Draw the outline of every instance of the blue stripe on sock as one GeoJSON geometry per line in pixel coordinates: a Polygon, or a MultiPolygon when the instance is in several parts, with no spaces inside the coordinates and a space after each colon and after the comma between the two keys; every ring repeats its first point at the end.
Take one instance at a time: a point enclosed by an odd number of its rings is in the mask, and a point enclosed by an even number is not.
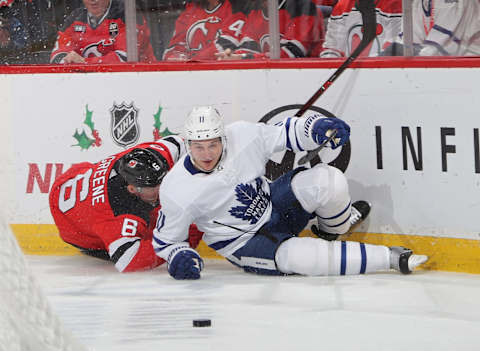
{"type": "Polygon", "coordinates": [[[341,266],[340,275],[345,275],[346,269],[346,253],[347,255],[346,248],[346,243],[345,241],[341,241],[341,266]]]}
{"type": "Polygon", "coordinates": [[[366,270],[367,261],[367,257],[366,252],[365,245],[364,243],[360,243],[361,259],[361,263],[360,274],[364,274],[366,270]]]}

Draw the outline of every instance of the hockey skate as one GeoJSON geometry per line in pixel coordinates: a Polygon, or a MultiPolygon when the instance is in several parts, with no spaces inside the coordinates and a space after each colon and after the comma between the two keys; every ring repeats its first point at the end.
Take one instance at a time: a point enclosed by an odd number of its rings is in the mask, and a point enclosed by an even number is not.
{"type": "Polygon", "coordinates": [[[416,267],[424,263],[428,260],[428,257],[424,255],[419,255],[413,254],[412,250],[402,247],[390,247],[390,267],[404,274],[408,274],[412,272],[416,267]]]}
{"type": "MultiPolygon", "coordinates": [[[[363,200],[360,200],[353,203],[351,207],[351,214],[349,219],[351,227],[347,233],[352,232],[354,228],[364,221],[370,212],[371,207],[369,203],[363,200]]],[[[319,229],[316,225],[312,225],[311,229],[314,234],[320,238],[328,241],[332,241],[337,239],[342,234],[334,234],[325,232],[319,229]]]]}

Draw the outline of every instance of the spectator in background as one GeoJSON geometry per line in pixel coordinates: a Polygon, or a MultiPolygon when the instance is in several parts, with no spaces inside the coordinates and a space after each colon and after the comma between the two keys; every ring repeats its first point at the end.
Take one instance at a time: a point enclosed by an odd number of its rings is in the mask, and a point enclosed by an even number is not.
{"type": "MultiPolygon", "coordinates": [[[[324,29],[322,11],[310,0],[279,0],[280,58],[296,58],[309,56],[314,52],[316,47],[321,46],[324,38],[324,29]]],[[[227,60],[245,58],[268,58],[270,50],[268,12],[267,0],[252,0],[252,10],[249,14],[245,32],[239,44],[234,50],[228,49],[217,55],[219,60],[227,60]]]]}
{"type": "MultiPolygon", "coordinates": [[[[465,56],[480,55],[480,0],[413,0],[412,8],[413,18],[413,37],[414,55],[425,56],[465,56]]],[[[384,51],[383,55],[403,55],[403,33],[401,33],[395,43],[384,51]]]]}
{"type": "Polygon", "coordinates": [[[0,1],[0,64],[20,64],[24,62],[26,55],[29,38],[24,24],[19,17],[15,16],[15,12],[12,6],[13,1],[0,1]]]}
{"type": "Polygon", "coordinates": [[[175,31],[163,56],[163,60],[179,61],[190,60],[194,59],[199,60],[212,60],[216,59],[215,54],[228,48],[232,48],[238,44],[243,32],[248,12],[248,1],[244,0],[187,0],[186,8],[180,15],[175,24],[175,31]]]}
{"type": "Polygon", "coordinates": [[[2,54],[4,63],[29,64],[48,63],[51,51],[56,38],[57,30],[57,26],[55,20],[55,12],[60,6],[59,1],[54,2],[42,0],[0,0],[0,16],[10,22],[11,30],[14,34],[10,35],[10,39],[14,45],[13,53],[5,53],[3,49],[2,54]]]}
{"type": "Polygon", "coordinates": [[[0,17],[0,59],[2,64],[9,63],[18,63],[24,59],[27,42],[27,38],[24,26],[17,18],[13,17],[8,18],[0,17]]]}
{"type": "MultiPolygon", "coordinates": [[[[50,59],[51,63],[115,63],[127,61],[126,42],[126,30],[123,0],[83,0],[84,7],[76,10],[66,19],[63,28],[59,31],[57,40],[50,59]]],[[[137,18],[137,41],[139,62],[156,62],[150,42],[150,33],[146,21],[141,17],[137,18]]]]}
{"type": "MultiPolygon", "coordinates": [[[[362,18],[360,13],[355,7],[355,0],[339,0],[335,5],[329,18],[327,28],[325,41],[323,47],[317,55],[322,58],[331,58],[346,57],[350,55],[358,45],[362,39],[363,35],[362,30],[362,18]]],[[[377,27],[376,33],[377,35],[373,42],[361,55],[364,56],[378,56],[384,48],[392,43],[400,32],[402,24],[402,0],[377,0],[375,4],[377,27]]]]}

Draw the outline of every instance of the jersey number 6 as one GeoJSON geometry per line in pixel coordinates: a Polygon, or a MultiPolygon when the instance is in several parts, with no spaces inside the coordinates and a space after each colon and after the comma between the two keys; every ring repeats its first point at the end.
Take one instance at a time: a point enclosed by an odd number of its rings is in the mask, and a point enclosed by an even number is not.
{"type": "Polygon", "coordinates": [[[77,201],[77,186],[80,180],[81,182],[81,190],[79,194],[79,201],[82,201],[86,199],[88,194],[89,188],[89,181],[93,170],[89,169],[86,173],[77,175],[75,178],[70,179],[63,184],[60,189],[59,200],[59,209],[64,213],[74,208],[77,201]],[[65,193],[66,195],[68,188],[70,191],[67,198],[65,198],[65,193]]]}

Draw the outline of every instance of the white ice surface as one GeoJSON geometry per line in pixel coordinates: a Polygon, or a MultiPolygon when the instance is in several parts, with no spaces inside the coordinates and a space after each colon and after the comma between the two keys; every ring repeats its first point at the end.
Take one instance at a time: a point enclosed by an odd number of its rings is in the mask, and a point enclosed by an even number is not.
{"type": "Polygon", "coordinates": [[[480,275],[422,271],[406,276],[393,272],[354,276],[332,277],[269,277],[247,274],[224,260],[207,260],[201,279],[196,281],[176,281],[168,276],[165,266],[148,272],[124,274],[117,273],[111,264],[85,256],[61,257],[27,256],[27,260],[54,309],[67,328],[90,350],[115,350],[195,351],[210,350],[241,351],[266,350],[326,350],[396,350],[401,351],[424,350],[480,350],[480,275]],[[192,319],[212,319],[212,327],[192,328],[192,319]]]}

